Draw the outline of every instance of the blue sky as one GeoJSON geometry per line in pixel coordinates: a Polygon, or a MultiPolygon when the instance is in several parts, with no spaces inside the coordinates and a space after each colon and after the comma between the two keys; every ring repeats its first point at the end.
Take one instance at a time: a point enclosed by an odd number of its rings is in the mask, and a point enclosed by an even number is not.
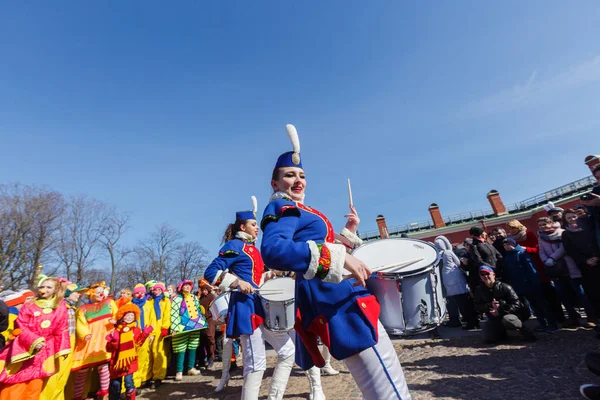
{"type": "Polygon", "coordinates": [[[339,231],[347,208],[346,178],[351,178],[363,231],[376,229],[375,215],[385,214],[389,226],[427,219],[429,203],[438,203],[444,215],[490,207],[484,195],[491,189],[498,189],[506,203],[512,203],[587,175],[583,157],[600,153],[600,10],[595,2],[532,1],[528,2],[369,2],[347,1],[317,1],[218,2],[189,1],[5,2],[0,13],[0,134],[3,150],[0,160],[0,181],[44,185],[69,195],[84,193],[133,212],[132,227],[124,240],[133,244],[165,221],[214,253],[218,249],[220,236],[236,211],[250,208],[250,195],[257,195],[261,211],[270,195],[269,177],[277,155],[290,149],[284,124],[295,123],[300,135],[304,165],[308,178],[307,203],[326,213],[339,231]]]}

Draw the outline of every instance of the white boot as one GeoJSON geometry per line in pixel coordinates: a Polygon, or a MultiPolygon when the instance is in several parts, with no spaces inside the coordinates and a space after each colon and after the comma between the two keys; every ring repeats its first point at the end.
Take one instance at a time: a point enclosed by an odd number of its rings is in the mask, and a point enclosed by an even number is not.
{"type": "Polygon", "coordinates": [[[295,354],[293,354],[284,359],[278,359],[277,363],[274,370],[267,400],[282,400],[284,395],[289,378],[294,362],[295,354]]]}
{"type": "Polygon", "coordinates": [[[321,381],[321,372],[319,368],[314,366],[305,372],[309,380],[310,388],[309,400],[325,400],[326,398],[322,388],[321,381]]]}
{"type": "Polygon", "coordinates": [[[232,340],[226,338],[224,340],[222,353],[223,365],[221,380],[215,390],[215,392],[221,392],[227,387],[230,376],[229,370],[231,365],[231,356],[233,347],[232,340]]]}
{"type": "Polygon", "coordinates": [[[331,355],[328,348],[325,346],[323,346],[322,354],[325,361],[325,365],[321,368],[321,373],[324,375],[335,375],[339,374],[339,371],[335,370],[331,365],[331,355]]]}
{"type": "Polygon", "coordinates": [[[242,389],[241,400],[257,400],[259,395],[261,383],[263,378],[264,370],[248,373],[244,378],[243,385],[242,389]]]}

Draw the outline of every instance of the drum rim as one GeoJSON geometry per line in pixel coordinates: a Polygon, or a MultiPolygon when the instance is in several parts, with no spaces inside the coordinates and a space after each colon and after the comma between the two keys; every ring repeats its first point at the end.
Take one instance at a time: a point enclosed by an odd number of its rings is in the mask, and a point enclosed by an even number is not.
{"type": "Polygon", "coordinates": [[[353,255],[360,249],[370,244],[376,243],[380,241],[387,241],[391,240],[398,241],[403,241],[418,242],[434,249],[437,257],[434,262],[420,269],[414,270],[402,275],[400,272],[388,273],[383,272],[378,275],[372,275],[381,279],[399,279],[407,277],[411,277],[429,271],[430,269],[437,268],[441,259],[441,254],[435,246],[429,242],[420,239],[406,238],[383,238],[372,241],[366,242],[354,249],[351,253],[353,255]]]}
{"type": "Polygon", "coordinates": [[[292,298],[287,299],[283,300],[272,300],[268,298],[263,296],[260,292],[256,292],[261,300],[267,301],[273,303],[277,303],[294,302],[295,300],[295,279],[294,279],[290,277],[278,277],[271,279],[268,281],[263,283],[259,288],[263,288],[266,283],[274,281],[281,279],[288,279],[293,281],[294,283],[294,290],[292,294],[292,298]]]}

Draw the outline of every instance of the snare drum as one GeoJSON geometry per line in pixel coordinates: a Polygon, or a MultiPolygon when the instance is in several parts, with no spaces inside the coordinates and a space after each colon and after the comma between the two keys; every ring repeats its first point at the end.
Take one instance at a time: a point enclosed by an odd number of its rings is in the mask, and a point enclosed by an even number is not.
{"type": "Polygon", "coordinates": [[[272,293],[259,291],[259,295],[265,313],[264,324],[268,330],[277,332],[282,331],[289,331],[294,328],[295,316],[294,310],[295,290],[295,280],[289,277],[283,277],[270,280],[264,283],[260,289],[274,290],[272,293]],[[280,292],[275,292],[276,289],[280,292]]]}
{"type": "Polygon", "coordinates": [[[439,271],[440,257],[436,248],[431,244],[420,240],[401,238],[395,238],[368,242],[351,253],[371,268],[417,259],[423,259],[413,264],[374,274],[367,282],[367,289],[377,297],[381,307],[380,319],[389,334],[407,336],[427,331],[433,329],[441,324],[445,318],[446,308],[445,300],[442,293],[442,284],[439,271]]]}
{"type": "Polygon", "coordinates": [[[230,292],[225,292],[214,299],[209,306],[209,309],[212,315],[213,320],[216,322],[216,325],[221,325],[225,323],[227,318],[230,299],[230,292]]]}

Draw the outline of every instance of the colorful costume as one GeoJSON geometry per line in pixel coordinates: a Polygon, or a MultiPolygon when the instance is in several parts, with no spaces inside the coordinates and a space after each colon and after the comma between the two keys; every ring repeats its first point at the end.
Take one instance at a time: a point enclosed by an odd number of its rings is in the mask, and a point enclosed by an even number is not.
{"type": "Polygon", "coordinates": [[[120,396],[123,378],[125,382],[127,400],[135,400],[136,396],[136,387],[133,376],[138,369],[138,351],[153,330],[151,324],[142,330],[136,326],[140,318],[140,311],[138,307],[131,303],[127,303],[117,310],[116,318],[118,322],[117,326],[110,334],[106,336],[106,351],[113,353],[110,363],[110,400],[118,400],[120,396]],[[122,320],[127,313],[135,313],[135,321],[129,324],[122,320]]]}
{"type": "MultiPolygon", "coordinates": [[[[231,295],[229,304],[226,334],[228,338],[241,336],[244,368],[243,370],[244,382],[242,393],[242,399],[257,399],[263,374],[266,369],[266,354],[264,340],[268,341],[277,352],[278,358],[268,396],[269,400],[283,398],[291,370],[293,366],[294,346],[293,342],[287,333],[277,334],[264,328],[263,323],[264,313],[258,294],[245,294],[235,290],[231,295]]],[[[218,285],[221,292],[229,290],[232,283],[238,278],[251,284],[254,288],[258,288],[262,282],[264,264],[259,251],[255,246],[253,237],[245,232],[239,231],[234,239],[227,242],[221,249],[218,257],[214,259],[205,271],[205,278],[213,285],[218,285]]],[[[235,225],[240,225],[246,221],[256,219],[254,211],[237,212],[235,225]]],[[[228,370],[224,369],[220,389],[226,384],[228,377],[228,370]]]]}
{"type": "Polygon", "coordinates": [[[95,284],[89,289],[88,294],[92,299],[92,303],[81,306],[76,313],[76,333],[77,337],[73,362],[72,370],[77,371],[74,390],[74,396],[76,400],[81,399],[89,369],[96,366],[100,380],[100,388],[96,395],[100,397],[107,396],[110,382],[108,364],[111,358],[111,354],[105,350],[105,338],[114,327],[114,316],[118,310],[113,300],[104,298],[104,293],[94,294],[96,289],[104,288],[104,284],[95,284]],[[93,299],[101,299],[99,302],[93,299]],[[85,339],[89,334],[89,340],[85,339]]]}
{"type": "MultiPolygon", "coordinates": [[[[153,304],[147,301],[146,288],[143,284],[137,284],[133,291],[132,303],[139,307],[140,313],[138,314],[139,318],[136,321],[138,328],[143,330],[147,327],[151,327],[154,329],[156,323],[154,319],[154,315],[153,304]],[[141,293],[145,294],[141,299],[136,297],[136,295],[141,293]]],[[[143,383],[150,379],[147,375],[151,374],[150,367],[150,353],[152,344],[155,338],[155,334],[154,332],[150,335],[149,340],[144,341],[142,345],[137,350],[137,365],[136,372],[134,375],[134,382],[136,387],[141,387],[143,383]]]]}
{"type": "MultiPolygon", "coordinates": [[[[411,399],[399,361],[391,342],[379,320],[380,307],[377,299],[361,286],[354,286],[356,279],[341,280],[346,254],[345,245],[334,243],[334,230],[328,219],[320,212],[297,201],[292,201],[286,193],[274,193],[264,212],[261,224],[263,235],[261,251],[267,265],[275,270],[296,271],[296,316],[295,329],[300,339],[296,343],[296,361],[302,369],[307,370],[314,366],[323,366],[325,362],[318,348],[318,337],[327,346],[334,357],[345,362],[366,399],[411,399]]],[[[280,155],[275,168],[290,167],[302,168],[299,152],[299,142],[294,126],[288,125],[288,132],[294,145],[294,151],[280,155]]]]}
{"type": "Polygon", "coordinates": [[[166,347],[165,338],[168,334],[171,322],[170,316],[171,312],[171,302],[168,295],[165,291],[165,284],[161,282],[157,282],[153,288],[160,288],[163,292],[157,296],[152,294],[148,301],[152,318],[155,334],[155,338],[151,345],[150,367],[148,370],[147,380],[159,381],[165,379],[167,373],[168,357],[170,350],[166,347]]]}
{"type": "MultiPolygon", "coordinates": [[[[56,373],[48,379],[44,387],[40,396],[40,400],[58,400],[69,399],[72,398],[64,392],[70,377],[73,360],[76,337],[76,320],[75,316],[76,310],[76,304],[68,298],[73,292],[77,292],[83,290],[78,284],[71,283],[67,285],[64,302],[68,313],[68,322],[71,352],[66,357],[62,357],[57,360],[57,364],[56,373]]],[[[70,391],[71,387],[66,389],[70,391]]]]}
{"type": "Polygon", "coordinates": [[[180,375],[183,371],[185,355],[187,350],[188,364],[188,371],[194,370],[193,374],[197,374],[195,369],[196,351],[199,345],[200,337],[200,330],[207,328],[207,324],[197,297],[190,292],[183,292],[182,288],[185,284],[189,284],[193,289],[193,281],[185,280],[180,283],[178,287],[179,294],[172,300],[171,317],[172,347],[176,357],[176,372],[180,375]]]}
{"type": "Polygon", "coordinates": [[[46,379],[55,373],[56,362],[58,358],[67,356],[71,351],[68,326],[68,313],[64,301],[56,304],[54,300],[39,299],[32,303],[28,303],[23,305],[15,322],[15,328],[12,333],[13,340],[3,350],[0,354],[0,399],[24,400],[29,399],[39,399],[43,384],[46,379]],[[46,345],[38,350],[34,348],[42,342],[46,345]]]}

